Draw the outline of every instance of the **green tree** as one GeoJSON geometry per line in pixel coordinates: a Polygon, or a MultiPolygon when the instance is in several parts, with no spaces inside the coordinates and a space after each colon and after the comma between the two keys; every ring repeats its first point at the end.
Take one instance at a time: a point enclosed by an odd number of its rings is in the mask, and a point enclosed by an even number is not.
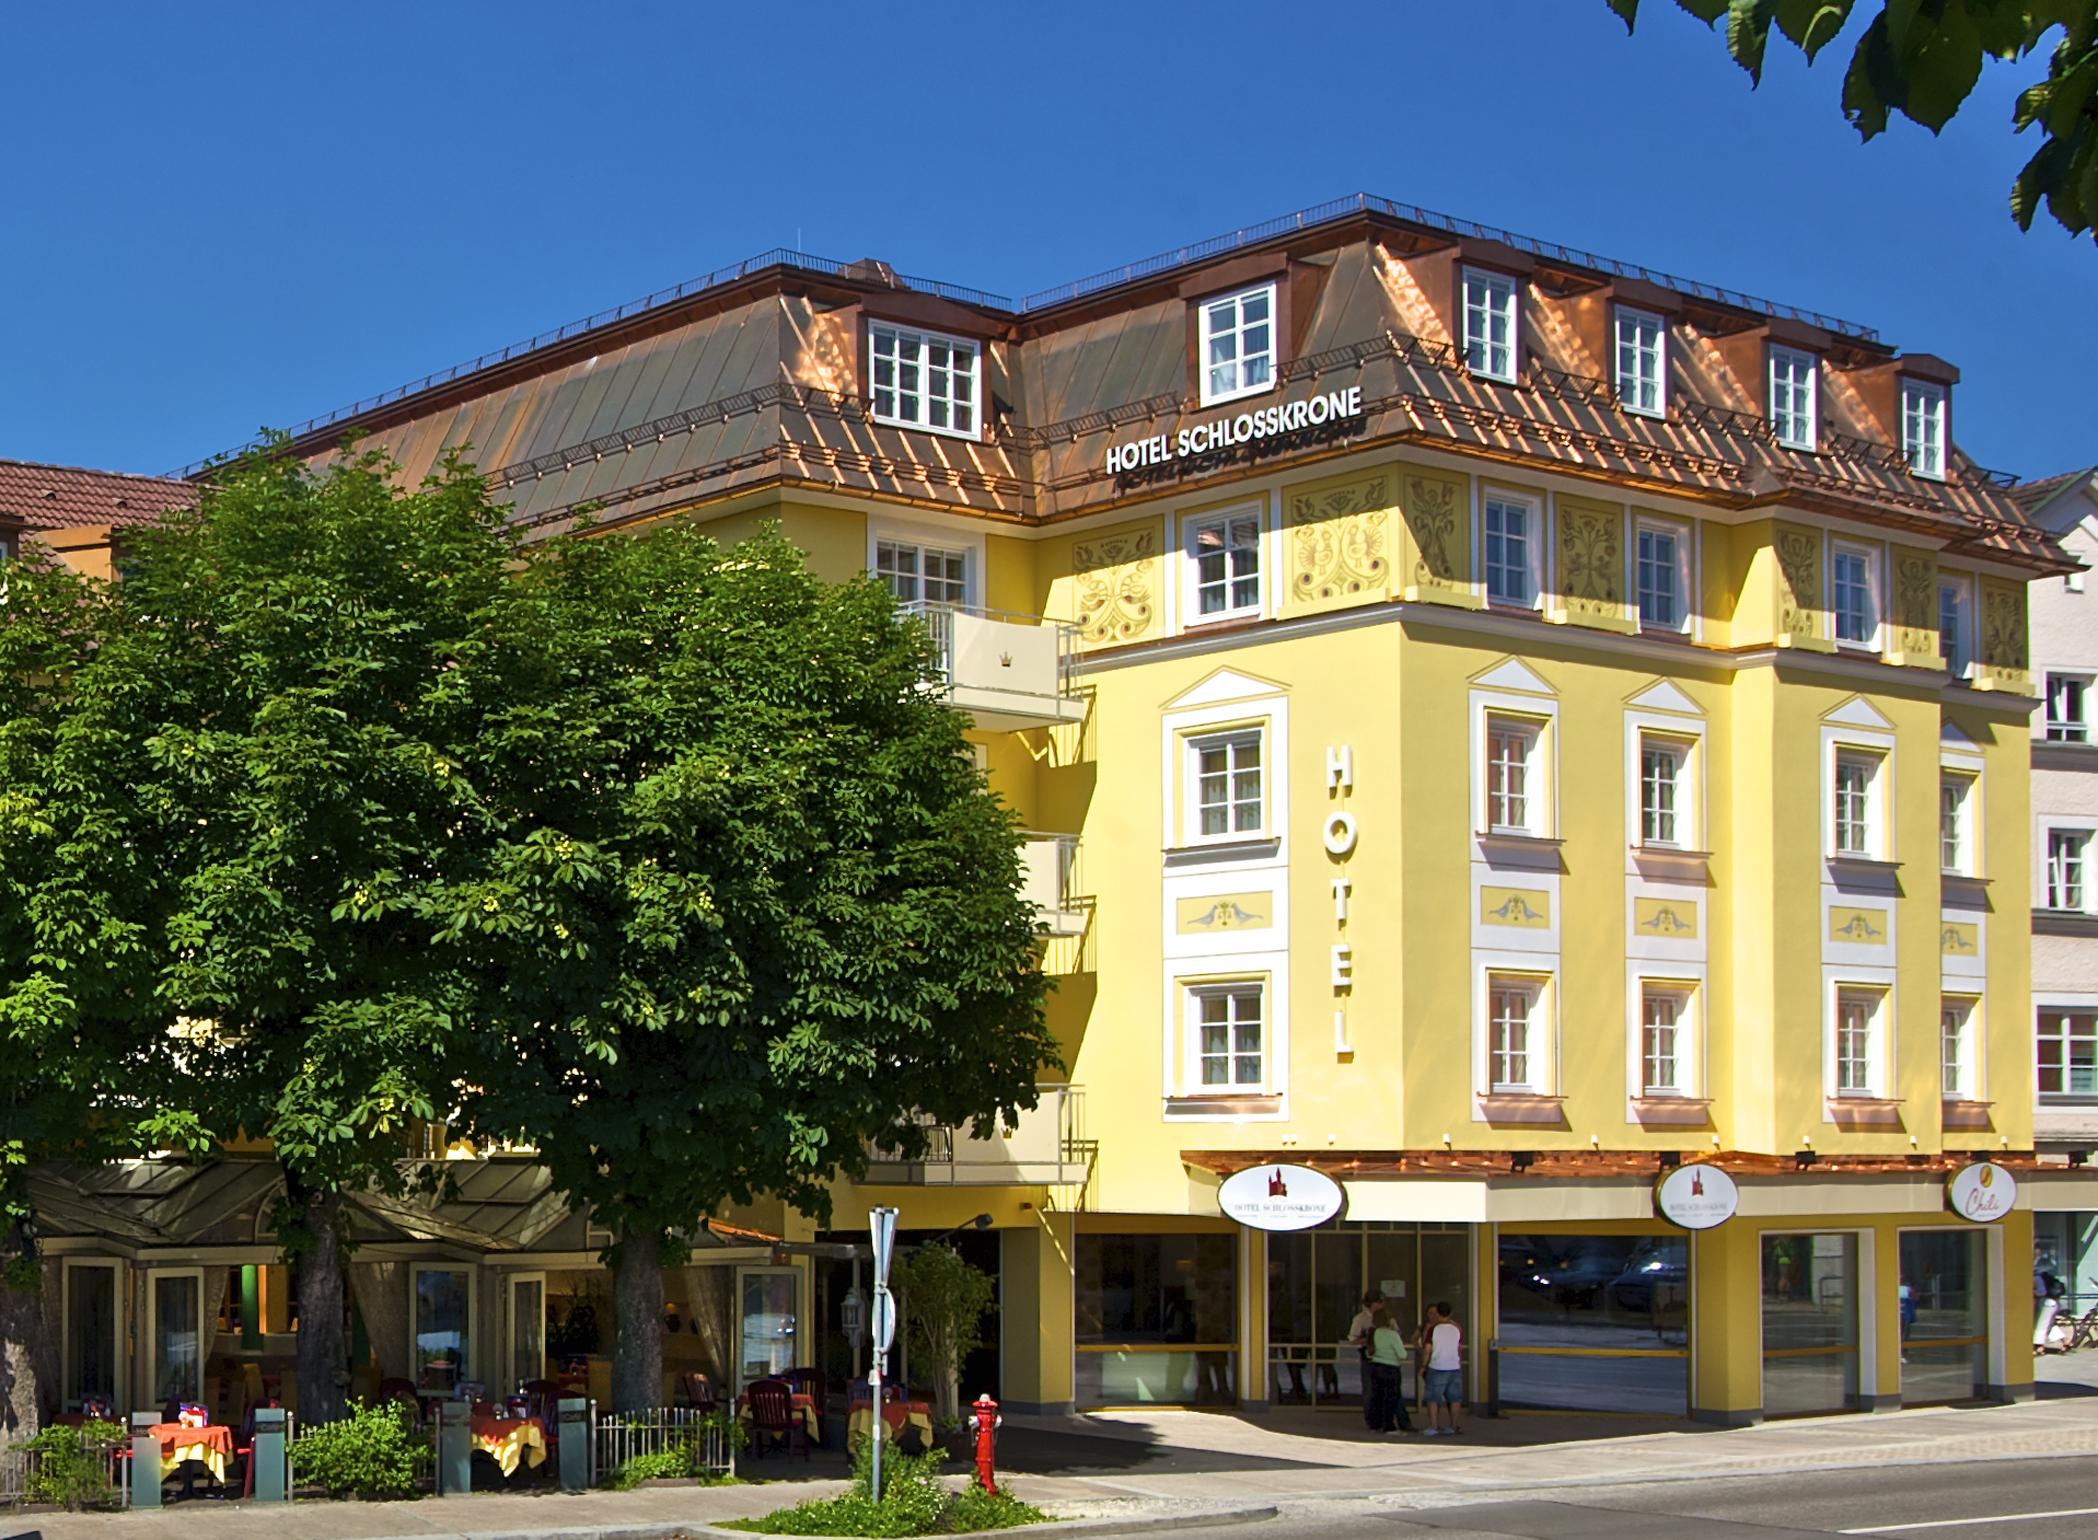
{"type": "Polygon", "coordinates": [[[980,1329],[993,1301],[994,1283],[988,1274],[964,1260],[950,1245],[932,1244],[899,1255],[892,1265],[892,1288],[900,1298],[909,1329],[910,1362],[914,1378],[929,1379],[935,1390],[937,1412],[944,1421],[960,1419],[959,1371],[964,1357],[982,1345],[980,1329]]]}
{"type": "MultiPolygon", "coordinates": [[[[403,1136],[411,1120],[439,1115],[449,1095],[450,1040],[472,995],[459,960],[434,943],[431,894],[465,881],[495,843],[465,765],[481,732],[476,699],[515,549],[477,474],[455,461],[418,489],[400,490],[382,457],[355,455],[319,472],[269,447],[221,475],[194,510],[132,540],[62,729],[123,746],[122,772],[80,795],[136,806],[164,875],[153,891],[154,995],[132,1003],[144,1023],[180,1022],[181,1083],[213,1131],[268,1139],[286,1179],[277,1233],[299,1270],[301,1420],[311,1426],[343,1416],[347,1375],[344,1195],[370,1186],[399,1191],[410,1179],[403,1136]]],[[[97,941],[81,936],[74,957],[86,962],[97,941]]]]}
{"type": "Polygon", "coordinates": [[[31,1167],[53,1159],[90,1162],[161,1148],[192,1149],[206,1144],[177,1070],[172,1014],[155,1001],[154,981],[166,945],[160,923],[172,890],[166,829],[127,787],[146,773],[146,746],[128,727],[129,695],[124,683],[88,667],[115,619],[110,588],[33,557],[10,564],[0,585],[0,1267],[0,1432],[17,1439],[35,1435],[39,1418],[38,1345],[47,1341],[28,1177],[31,1167]]]}
{"type": "Polygon", "coordinates": [[[930,637],[871,580],[822,584],[775,531],[725,551],[686,524],[632,537],[581,532],[529,550],[510,610],[509,685],[520,692],[482,744],[479,778],[508,830],[488,880],[454,894],[452,937],[482,958],[488,994],[480,1017],[508,1041],[477,1041],[460,1073],[477,1126],[534,1140],[557,1182],[613,1229],[617,1319],[612,1400],[625,1410],[661,1399],[662,1265],[678,1262],[705,1217],[764,1193],[824,1215],[834,1175],[861,1173],[868,1138],[924,1149],[926,1119],[981,1128],[1034,1102],[1037,1071],[1053,1060],[1032,910],[1018,895],[1018,826],[967,756],[962,719],[937,697],[930,637]]]}
{"type": "MultiPolygon", "coordinates": [[[[2040,50],[2055,33],[2046,76],[2021,92],[2013,112],[2014,131],[2038,127],[2041,142],[2012,185],[2009,208],[2021,229],[2029,229],[2042,204],[2071,233],[2091,231],[2098,218],[2098,5],[2091,0],[1884,0],[1854,47],[1842,89],[1842,112],[1866,140],[1885,130],[1891,113],[1899,113],[1937,133],[1954,116],[1976,85],[1985,59],[2017,62],[2040,50]]],[[[1802,50],[1809,62],[1844,30],[1856,0],[1676,0],[1682,9],[1711,24],[1724,17],[1726,48],[1758,85],[1772,29],[1802,50]]],[[[1605,0],[1631,30],[1635,25],[1641,0],[1605,0]]]]}

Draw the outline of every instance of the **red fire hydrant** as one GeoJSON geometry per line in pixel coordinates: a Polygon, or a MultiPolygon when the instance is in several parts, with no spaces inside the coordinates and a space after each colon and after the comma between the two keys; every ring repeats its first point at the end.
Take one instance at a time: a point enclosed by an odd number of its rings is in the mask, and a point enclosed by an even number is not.
{"type": "Polygon", "coordinates": [[[996,1495],[994,1479],[996,1429],[1003,1423],[996,1403],[986,1391],[972,1404],[969,1426],[976,1436],[976,1468],[978,1481],[984,1493],[996,1495]]]}

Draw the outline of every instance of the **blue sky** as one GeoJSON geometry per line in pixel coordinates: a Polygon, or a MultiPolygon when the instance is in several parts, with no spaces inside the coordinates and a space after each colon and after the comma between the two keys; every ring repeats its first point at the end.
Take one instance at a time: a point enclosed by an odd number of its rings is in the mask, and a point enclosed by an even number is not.
{"type": "Polygon", "coordinates": [[[444,3],[318,6],[197,2],[0,8],[0,47],[11,60],[0,218],[0,455],[157,472],[773,245],[856,258],[1015,296],[1359,189],[1871,324],[1899,348],[1936,352],[1961,367],[1955,434],[1981,463],[2033,476],[2098,460],[2098,249],[2050,227],[2022,236],[2004,213],[2005,190],[2034,143],[2008,132],[2012,97],[2039,66],[1995,67],[1942,138],[1904,123],[1864,146],[1838,112],[1844,43],[1812,70],[1777,48],[1758,92],[1699,23],[1657,0],[1631,40],[1600,0],[1389,0],[1382,4],[751,5],[444,3]]]}

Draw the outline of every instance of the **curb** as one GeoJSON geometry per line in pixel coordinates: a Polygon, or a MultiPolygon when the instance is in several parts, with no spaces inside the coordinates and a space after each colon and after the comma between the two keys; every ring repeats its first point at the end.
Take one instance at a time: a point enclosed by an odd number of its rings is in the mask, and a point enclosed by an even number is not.
{"type": "MultiPolygon", "coordinates": [[[[659,1521],[643,1524],[591,1525],[521,1530],[511,1529],[434,1532],[368,1537],[364,1540],[684,1540],[688,1537],[703,1537],[707,1540],[752,1540],[751,1533],[693,1521],[659,1521]]],[[[1273,1503],[1254,1506],[1175,1513],[1157,1513],[1064,1520],[994,1532],[1001,1536],[1052,1532],[1059,1535],[1107,1536],[1216,1527],[1262,1522],[1277,1517],[1278,1509],[1273,1503]]]]}

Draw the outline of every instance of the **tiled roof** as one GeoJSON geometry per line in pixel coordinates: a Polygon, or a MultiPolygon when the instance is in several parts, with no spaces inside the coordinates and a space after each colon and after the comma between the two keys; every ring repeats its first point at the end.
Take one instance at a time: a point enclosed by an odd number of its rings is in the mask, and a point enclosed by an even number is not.
{"type": "Polygon", "coordinates": [[[2024,482],[2011,490],[2011,496],[2020,506],[2029,512],[2037,509],[2048,502],[2068,485],[2081,481],[2098,478],[2098,467],[2086,467],[2024,482]]]}
{"type": "Polygon", "coordinates": [[[0,513],[20,519],[31,529],[103,525],[127,526],[151,523],[171,510],[193,506],[199,491],[193,484],[164,478],[0,459],[0,513]]]}

